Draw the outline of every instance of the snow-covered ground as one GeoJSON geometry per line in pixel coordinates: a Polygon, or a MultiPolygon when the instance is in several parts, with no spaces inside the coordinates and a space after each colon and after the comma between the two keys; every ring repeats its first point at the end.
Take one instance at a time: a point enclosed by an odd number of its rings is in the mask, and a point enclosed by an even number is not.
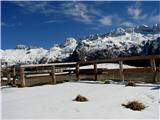
{"type": "Polygon", "coordinates": [[[135,119],[139,118],[148,119],[158,119],[159,115],[160,99],[159,97],[160,93],[159,94],[160,85],[148,84],[139,84],[139,86],[133,87],[126,87],[122,85],[111,83],[113,84],[103,84],[99,82],[83,81],[77,82],[70,82],[54,85],[47,85],[34,87],[18,88],[12,88],[2,87],[2,117],[6,119],[12,118],[16,119],[20,118],[21,119],[29,118],[34,119],[39,118],[43,119],[56,118],[95,118],[93,119],[100,118],[110,118],[119,119],[130,118],[135,119]],[[140,111],[134,111],[125,108],[120,105],[129,101],[130,100],[137,100],[143,102],[147,106],[144,110],[140,111]],[[79,94],[87,97],[90,100],[87,102],[77,102],[72,100],[79,94]]]}

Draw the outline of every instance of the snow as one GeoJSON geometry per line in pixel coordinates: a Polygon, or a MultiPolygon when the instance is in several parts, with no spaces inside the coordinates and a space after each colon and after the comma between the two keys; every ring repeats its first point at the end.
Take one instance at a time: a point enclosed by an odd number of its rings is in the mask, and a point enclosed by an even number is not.
{"type": "MultiPolygon", "coordinates": [[[[111,69],[119,69],[119,64],[113,63],[105,63],[101,64],[97,64],[97,68],[101,68],[104,69],[102,68],[111,69]]],[[[82,69],[91,69],[92,68],[93,70],[94,66],[92,65],[89,65],[80,67],[82,69]]],[[[123,64],[123,68],[136,68],[136,67],[123,64]]]]}
{"type": "Polygon", "coordinates": [[[54,85],[48,85],[33,87],[18,88],[14,88],[2,87],[2,117],[6,119],[23,119],[28,118],[35,119],[68,118],[92,118],[97,119],[95,118],[112,119],[110,118],[119,119],[141,119],[139,118],[146,119],[158,119],[158,110],[160,101],[159,96],[160,95],[159,91],[160,85],[158,84],[139,84],[135,87],[126,87],[122,85],[114,83],[110,84],[102,84],[102,82],[86,81],[79,81],[77,82],[68,82],[60,84],[54,85]],[[137,100],[144,103],[147,107],[142,111],[133,111],[129,109],[124,108],[121,104],[129,101],[130,100],[137,100]],[[88,98],[90,100],[87,102],[77,102],[72,100],[79,94],[80,94],[88,98]]]}
{"type": "Polygon", "coordinates": [[[11,65],[20,63],[25,64],[38,63],[38,62],[47,52],[48,51],[42,48],[35,48],[37,49],[32,49],[28,50],[24,49],[10,49],[2,51],[1,50],[2,58],[3,59],[8,62],[9,65],[11,65]]]}

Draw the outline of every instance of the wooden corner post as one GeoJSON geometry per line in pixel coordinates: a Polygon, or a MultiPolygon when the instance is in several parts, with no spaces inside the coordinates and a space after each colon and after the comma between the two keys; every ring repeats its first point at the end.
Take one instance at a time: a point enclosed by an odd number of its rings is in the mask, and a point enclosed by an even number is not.
{"type": "Polygon", "coordinates": [[[98,78],[97,73],[97,63],[94,63],[94,68],[95,80],[99,79],[98,78]]]}
{"type": "Polygon", "coordinates": [[[120,73],[120,78],[124,83],[124,79],[123,66],[123,61],[119,61],[120,73]]]}
{"type": "Polygon", "coordinates": [[[79,63],[77,63],[76,66],[76,76],[77,80],[80,80],[79,69],[79,63]]]}
{"type": "Polygon", "coordinates": [[[22,67],[20,67],[20,77],[21,85],[22,87],[26,87],[26,83],[25,79],[24,68],[22,67]]]}
{"type": "Polygon", "coordinates": [[[52,77],[51,84],[56,84],[56,80],[55,71],[55,66],[51,66],[51,73],[52,77]]]}

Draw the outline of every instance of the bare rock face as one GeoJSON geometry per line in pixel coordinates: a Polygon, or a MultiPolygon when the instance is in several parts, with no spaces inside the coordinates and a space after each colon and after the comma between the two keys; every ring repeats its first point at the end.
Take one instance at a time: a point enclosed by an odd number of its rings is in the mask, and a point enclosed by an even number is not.
{"type": "Polygon", "coordinates": [[[134,28],[128,28],[126,29],[118,28],[114,30],[109,33],[104,34],[100,35],[93,35],[80,40],[81,41],[76,48],[72,55],[71,54],[70,60],[75,61],[81,61],[85,59],[88,60],[95,60],[112,58],[119,57],[123,57],[139,55],[155,55],[160,54],[160,37],[159,39],[160,33],[160,25],[158,24],[157,24],[152,27],[149,27],[145,25],[138,26],[134,28]]]}

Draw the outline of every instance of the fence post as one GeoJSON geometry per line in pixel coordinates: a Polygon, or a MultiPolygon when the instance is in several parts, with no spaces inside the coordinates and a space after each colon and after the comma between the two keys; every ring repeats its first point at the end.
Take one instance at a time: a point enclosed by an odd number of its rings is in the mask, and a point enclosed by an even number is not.
{"type": "Polygon", "coordinates": [[[97,76],[97,63],[94,63],[94,69],[95,79],[96,81],[98,77],[97,76]]]}
{"type": "Polygon", "coordinates": [[[77,63],[76,66],[76,76],[77,80],[80,80],[79,71],[79,63],[77,63]]]}
{"type": "Polygon", "coordinates": [[[120,73],[120,78],[123,82],[124,84],[124,79],[123,66],[123,61],[119,61],[120,73]]]}
{"type": "Polygon", "coordinates": [[[55,66],[51,66],[51,73],[52,77],[51,84],[56,84],[56,80],[55,71],[55,66]]]}
{"type": "Polygon", "coordinates": [[[153,83],[156,83],[157,79],[157,75],[156,72],[157,74],[156,70],[156,66],[155,59],[150,59],[151,68],[154,73],[153,83]]]}
{"type": "Polygon", "coordinates": [[[7,75],[7,79],[8,83],[11,83],[11,76],[9,67],[7,67],[6,69],[7,73],[6,71],[7,75]]]}
{"type": "Polygon", "coordinates": [[[13,83],[15,86],[16,82],[16,70],[14,65],[13,70],[13,83]]]}
{"type": "Polygon", "coordinates": [[[20,75],[21,85],[22,87],[26,87],[25,75],[24,74],[24,68],[22,67],[20,67],[20,75]]]}

